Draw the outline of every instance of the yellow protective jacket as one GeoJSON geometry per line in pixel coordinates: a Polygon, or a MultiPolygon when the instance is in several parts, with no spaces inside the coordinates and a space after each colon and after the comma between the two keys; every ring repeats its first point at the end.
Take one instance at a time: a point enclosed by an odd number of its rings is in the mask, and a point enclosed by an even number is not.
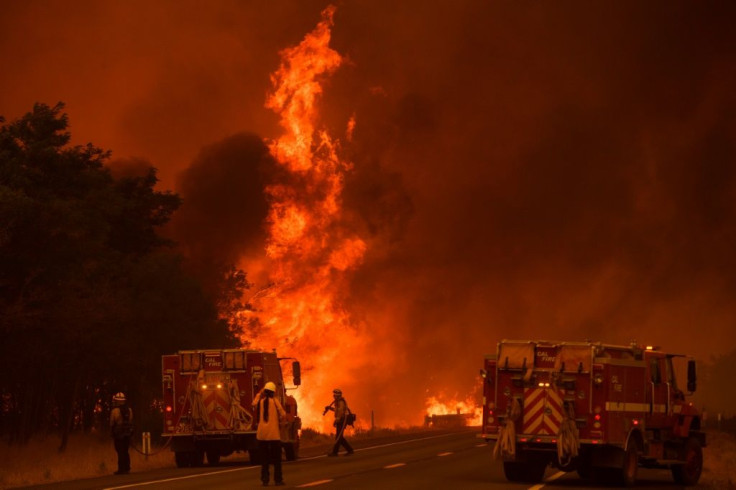
{"type": "Polygon", "coordinates": [[[259,440],[280,440],[280,421],[284,419],[285,415],[285,411],[276,397],[270,398],[260,393],[253,402],[253,408],[258,410],[259,417],[256,438],[259,440]],[[264,421],[264,404],[267,400],[269,404],[269,421],[264,421]]]}
{"type": "Polygon", "coordinates": [[[343,419],[348,415],[349,411],[346,400],[341,397],[335,401],[334,411],[335,419],[335,424],[343,422],[343,419]]]}

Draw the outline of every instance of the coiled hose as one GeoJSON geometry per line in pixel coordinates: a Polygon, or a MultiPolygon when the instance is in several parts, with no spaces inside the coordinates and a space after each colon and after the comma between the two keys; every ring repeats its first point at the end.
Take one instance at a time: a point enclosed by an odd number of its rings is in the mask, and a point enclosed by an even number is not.
{"type": "Polygon", "coordinates": [[[521,407],[517,398],[512,397],[506,409],[506,419],[504,425],[499,428],[499,436],[494,449],[494,458],[498,459],[515,456],[516,446],[515,422],[519,419],[521,412],[521,407]]]}
{"type": "Polygon", "coordinates": [[[562,422],[558,435],[557,446],[558,459],[560,466],[567,466],[573,458],[575,458],[579,453],[580,442],[579,437],[579,432],[575,420],[574,408],[572,403],[565,403],[564,408],[565,418],[562,422]]]}

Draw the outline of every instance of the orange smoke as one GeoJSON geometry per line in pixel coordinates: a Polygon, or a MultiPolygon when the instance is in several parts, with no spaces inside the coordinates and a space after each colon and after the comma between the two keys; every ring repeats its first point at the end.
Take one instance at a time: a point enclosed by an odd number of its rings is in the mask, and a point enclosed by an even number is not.
{"type": "Polygon", "coordinates": [[[335,7],[331,6],[323,11],[321,22],[299,45],[283,50],[281,66],[271,77],[274,88],[265,105],[279,114],[284,133],[270,144],[271,154],[289,175],[282,183],[270,185],[266,190],[270,200],[270,210],[267,223],[269,236],[266,248],[271,286],[259,293],[252,303],[263,329],[257,341],[263,347],[277,347],[280,355],[298,357],[303,365],[303,387],[295,392],[304,425],[329,427],[329,417],[322,418],[322,409],[332,398],[332,389],[350,382],[350,368],[359,357],[361,346],[353,342],[356,337],[347,309],[343,306],[341,292],[346,289],[347,274],[361,263],[366,249],[365,242],[345,228],[342,222],[341,196],[345,174],[352,166],[339,158],[339,142],[318,126],[317,104],[324,78],[340,66],[342,57],[328,46],[335,7]]]}

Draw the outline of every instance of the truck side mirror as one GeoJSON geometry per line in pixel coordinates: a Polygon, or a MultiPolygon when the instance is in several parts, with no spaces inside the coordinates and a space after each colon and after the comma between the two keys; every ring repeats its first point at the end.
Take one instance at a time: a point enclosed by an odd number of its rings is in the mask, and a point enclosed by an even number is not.
{"type": "Polygon", "coordinates": [[[688,360],[687,371],[687,387],[688,391],[692,393],[696,391],[696,367],[695,360],[690,359],[692,360],[688,360]]]}
{"type": "Polygon", "coordinates": [[[293,382],[295,386],[299,386],[301,383],[301,378],[300,363],[297,361],[293,361],[292,366],[293,382]]]}

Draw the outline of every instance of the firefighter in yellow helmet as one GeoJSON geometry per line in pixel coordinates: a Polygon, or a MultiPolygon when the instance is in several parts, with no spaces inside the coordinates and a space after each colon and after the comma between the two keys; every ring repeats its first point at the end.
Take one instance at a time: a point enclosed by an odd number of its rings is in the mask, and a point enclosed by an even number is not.
{"type": "Polygon", "coordinates": [[[258,442],[261,461],[261,480],[264,487],[269,485],[269,464],[274,465],[274,479],[275,485],[284,485],[281,462],[282,456],[280,430],[280,423],[285,417],[285,413],[280,401],[275,397],[276,385],[272,382],[267,382],[264,387],[253,400],[253,407],[256,412],[258,424],[256,438],[258,442]]]}
{"type": "Polygon", "coordinates": [[[111,433],[114,440],[114,446],[118,456],[118,469],[114,474],[120,475],[130,473],[130,461],[129,450],[130,442],[133,432],[133,428],[132,419],[133,415],[132,410],[127,404],[125,393],[119,392],[113,396],[112,401],[113,408],[111,412],[110,421],[111,433]]]}
{"type": "Polygon", "coordinates": [[[337,456],[341,445],[346,449],[346,456],[352,455],[354,450],[344,437],[344,432],[346,428],[350,423],[348,415],[351,413],[346,401],[343,397],[341,389],[337,388],[333,390],[333,402],[325,408],[324,415],[329,411],[334,411],[334,420],[333,424],[336,430],[335,442],[332,451],[327,454],[332,457],[337,456]]]}

